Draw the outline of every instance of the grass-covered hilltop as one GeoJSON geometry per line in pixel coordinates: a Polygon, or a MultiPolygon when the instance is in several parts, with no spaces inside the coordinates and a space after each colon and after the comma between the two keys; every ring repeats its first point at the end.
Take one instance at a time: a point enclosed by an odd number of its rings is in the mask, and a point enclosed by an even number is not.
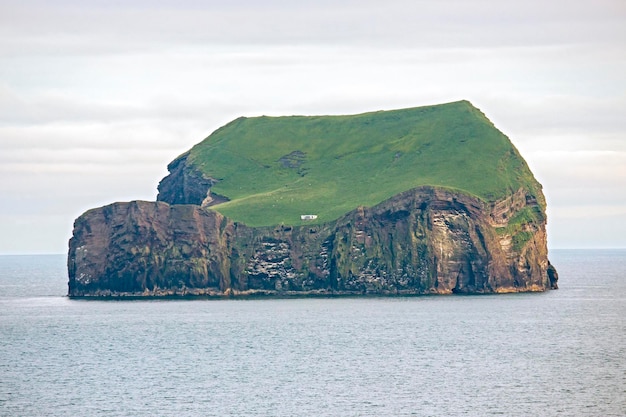
{"type": "Polygon", "coordinates": [[[219,129],[189,151],[186,164],[217,181],[210,191],[229,200],[211,207],[232,219],[250,226],[289,225],[302,224],[301,214],[313,214],[319,216],[313,222],[322,223],[333,220],[360,206],[371,207],[399,193],[423,185],[439,186],[476,196],[485,201],[495,201],[523,187],[543,203],[539,184],[514,146],[480,111],[467,101],[389,111],[380,111],[348,116],[304,116],[239,118],[219,129]]]}
{"type": "Polygon", "coordinates": [[[545,202],[541,187],[512,143],[478,110],[465,100],[448,104],[345,116],[303,116],[238,118],[168,164],[169,175],[160,182],[157,200],[116,203],[87,211],[76,220],[68,254],[69,295],[73,297],[144,297],[197,296],[208,297],[390,295],[526,292],[556,289],[558,277],[547,256],[545,202]]]}

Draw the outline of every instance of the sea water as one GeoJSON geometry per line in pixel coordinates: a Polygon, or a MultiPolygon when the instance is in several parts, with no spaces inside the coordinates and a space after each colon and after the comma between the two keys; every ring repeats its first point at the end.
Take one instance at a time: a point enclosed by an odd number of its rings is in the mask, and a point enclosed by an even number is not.
{"type": "Polygon", "coordinates": [[[543,293],[478,296],[430,296],[399,298],[325,298],[317,299],[93,301],[68,299],[65,256],[0,256],[0,416],[261,416],[626,416],[626,250],[553,250],[550,255],[560,274],[560,290],[543,293]]]}

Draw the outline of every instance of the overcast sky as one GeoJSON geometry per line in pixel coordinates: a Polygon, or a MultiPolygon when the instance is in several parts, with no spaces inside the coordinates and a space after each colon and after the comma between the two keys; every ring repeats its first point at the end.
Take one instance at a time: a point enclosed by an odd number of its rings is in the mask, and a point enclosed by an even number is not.
{"type": "Polygon", "coordinates": [[[158,181],[167,174],[166,164],[220,126],[239,116],[310,114],[347,114],[432,104],[468,99],[510,137],[544,187],[549,207],[548,245],[553,248],[626,247],[626,3],[622,0],[547,1],[543,0],[385,0],[264,1],[260,0],[128,0],[124,1],[42,0],[0,1],[0,253],[66,253],[74,219],[89,208],[132,199],[155,200],[158,181]]]}

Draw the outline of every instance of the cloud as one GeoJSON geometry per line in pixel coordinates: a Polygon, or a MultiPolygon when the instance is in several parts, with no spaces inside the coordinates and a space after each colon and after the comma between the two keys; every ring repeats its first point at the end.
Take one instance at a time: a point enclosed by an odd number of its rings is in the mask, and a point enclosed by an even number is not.
{"type": "Polygon", "coordinates": [[[539,150],[529,153],[527,157],[535,174],[543,184],[548,203],[548,220],[549,242],[552,247],[568,248],[609,247],[626,247],[624,236],[626,229],[622,220],[626,213],[626,151],[622,143],[621,150],[595,150],[588,144],[581,142],[572,146],[573,150],[568,150],[568,141],[562,141],[559,146],[551,146],[559,149],[539,150]]]}
{"type": "Polygon", "coordinates": [[[593,150],[582,150],[576,151],[558,150],[556,151],[538,151],[531,153],[528,157],[537,167],[534,172],[543,179],[544,184],[551,194],[558,195],[559,204],[596,205],[600,203],[619,204],[626,206],[626,189],[622,187],[626,182],[626,150],[622,151],[611,150],[607,151],[593,150]]]}
{"type": "Polygon", "coordinates": [[[625,11],[619,0],[581,1],[572,3],[533,1],[421,1],[391,0],[383,3],[376,1],[323,1],[311,2],[249,1],[217,2],[153,2],[135,1],[120,3],[61,1],[52,3],[39,1],[25,2],[4,7],[0,26],[5,40],[0,47],[7,53],[16,54],[33,52],[97,54],[115,52],[135,53],[181,45],[234,44],[315,44],[334,45],[338,43],[376,45],[382,48],[405,47],[474,47],[479,46],[562,45],[588,42],[590,32],[596,40],[614,44],[616,37],[624,36],[623,17],[625,11]],[[19,39],[19,44],[8,39],[19,39]]]}

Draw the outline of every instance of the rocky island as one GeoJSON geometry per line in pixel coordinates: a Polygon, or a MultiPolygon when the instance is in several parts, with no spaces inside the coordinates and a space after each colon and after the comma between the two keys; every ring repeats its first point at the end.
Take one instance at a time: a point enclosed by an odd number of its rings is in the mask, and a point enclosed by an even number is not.
{"type": "Polygon", "coordinates": [[[131,297],[186,296],[222,297],[332,295],[401,295],[543,291],[557,288],[558,274],[547,258],[546,202],[539,184],[513,144],[472,103],[462,101],[439,105],[345,116],[300,116],[239,118],[222,127],[168,165],[169,175],[159,183],[157,201],[120,202],[87,211],[77,219],[68,246],[69,297],[131,297]]]}

